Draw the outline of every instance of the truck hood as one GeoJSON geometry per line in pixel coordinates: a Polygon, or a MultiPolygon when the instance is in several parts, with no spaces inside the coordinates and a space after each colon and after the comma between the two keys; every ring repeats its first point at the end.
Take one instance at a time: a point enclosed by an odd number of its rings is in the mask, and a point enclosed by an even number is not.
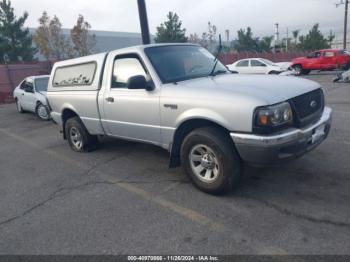
{"type": "Polygon", "coordinates": [[[261,105],[269,105],[279,103],[298,96],[313,91],[321,86],[317,83],[309,80],[284,76],[262,75],[248,75],[229,74],[212,77],[201,78],[182,82],[177,84],[176,92],[172,92],[174,96],[182,96],[185,94],[196,99],[214,99],[220,101],[230,99],[232,96],[258,100],[261,105]]]}

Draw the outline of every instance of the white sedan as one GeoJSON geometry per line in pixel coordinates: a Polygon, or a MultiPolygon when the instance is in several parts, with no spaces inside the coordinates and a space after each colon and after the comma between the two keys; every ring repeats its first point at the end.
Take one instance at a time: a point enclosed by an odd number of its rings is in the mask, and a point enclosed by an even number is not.
{"type": "Polygon", "coordinates": [[[15,89],[13,93],[14,98],[16,103],[18,112],[22,113],[26,111],[35,113],[39,118],[45,121],[50,120],[50,112],[47,101],[46,96],[47,89],[49,78],[48,74],[41,76],[36,76],[28,77],[21,82],[15,89]]]}
{"type": "Polygon", "coordinates": [[[253,59],[246,59],[240,60],[232,64],[226,66],[230,69],[229,70],[237,72],[241,74],[277,74],[275,75],[281,74],[286,75],[293,74],[293,71],[290,71],[286,65],[286,63],[280,63],[276,64],[269,60],[260,58],[255,58],[253,59]]]}

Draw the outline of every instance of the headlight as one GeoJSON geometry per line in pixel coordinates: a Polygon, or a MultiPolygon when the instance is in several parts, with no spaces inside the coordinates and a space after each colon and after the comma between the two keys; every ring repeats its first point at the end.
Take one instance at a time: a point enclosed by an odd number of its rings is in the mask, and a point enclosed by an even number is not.
{"type": "Polygon", "coordinates": [[[258,108],[255,113],[255,127],[259,128],[260,127],[265,128],[263,127],[271,128],[283,126],[289,124],[293,122],[293,113],[290,105],[288,102],[284,102],[273,106],[258,108]]]}

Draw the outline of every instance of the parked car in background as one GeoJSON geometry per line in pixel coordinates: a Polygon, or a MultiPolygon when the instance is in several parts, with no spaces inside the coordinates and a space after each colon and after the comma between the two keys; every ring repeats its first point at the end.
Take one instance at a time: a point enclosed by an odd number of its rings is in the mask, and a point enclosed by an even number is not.
{"type": "Polygon", "coordinates": [[[40,76],[34,76],[28,77],[21,82],[15,89],[13,93],[14,98],[16,103],[18,112],[22,113],[26,111],[35,113],[39,118],[45,121],[50,120],[50,111],[48,105],[46,96],[49,78],[49,75],[44,75],[40,76]]]}
{"type": "Polygon", "coordinates": [[[215,194],[226,192],[239,183],[243,162],[258,166],[280,164],[284,161],[298,157],[320,145],[326,138],[331,126],[332,110],[325,106],[324,94],[319,84],[308,80],[281,76],[249,75],[233,74],[204,48],[196,45],[188,44],[164,44],[133,47],[95,55],[54,63],[48,89],[48,98],[52,113],[52,118],[59,126],[72,149],[77,152],[88,152],[94,149],[100,135],[153,144],[170,151],[170,167],[182,166],[195,186],[206,192],[215,194]]]}
{"type": "Polygon", "coordinates": [[[345,69],[345,70],[349,69],[350,63],[350,53],[344,50],[330,49],[324,49],[326,50],[321,50],[310,53],[307,57],[303,57],[297,58],[292,60],[292,65],[291,67],[295,70],[297,75],[305,75],[309,74],[313,70],[324,70],[345,69]]]}
{"type": "Polygon", "coordinates": [[[240,60],[232,64],[226,66],[230,69],[229,70],[237,72],[240,74],[272,74],[277,75],[289,70],[289,66],[288,66],[284,63],[276,64],[269,60],[261,58],[253,58],[251,59],[246,59],[240,60]]]}

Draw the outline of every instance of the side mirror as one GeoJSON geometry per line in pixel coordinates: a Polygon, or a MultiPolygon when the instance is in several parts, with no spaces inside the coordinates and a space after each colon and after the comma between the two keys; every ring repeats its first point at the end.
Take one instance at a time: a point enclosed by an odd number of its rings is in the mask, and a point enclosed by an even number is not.
{"type": "Polygon", "coordinates": [[[148,91],[152,91],[154,90],[154,86],[148,83],[145,77],[141,75],[135,75],[137,76],[133,76],[128,79],[127,86],[128,89],[132,89],[136,90],[139,89],[143,89],[148,91]]]}

